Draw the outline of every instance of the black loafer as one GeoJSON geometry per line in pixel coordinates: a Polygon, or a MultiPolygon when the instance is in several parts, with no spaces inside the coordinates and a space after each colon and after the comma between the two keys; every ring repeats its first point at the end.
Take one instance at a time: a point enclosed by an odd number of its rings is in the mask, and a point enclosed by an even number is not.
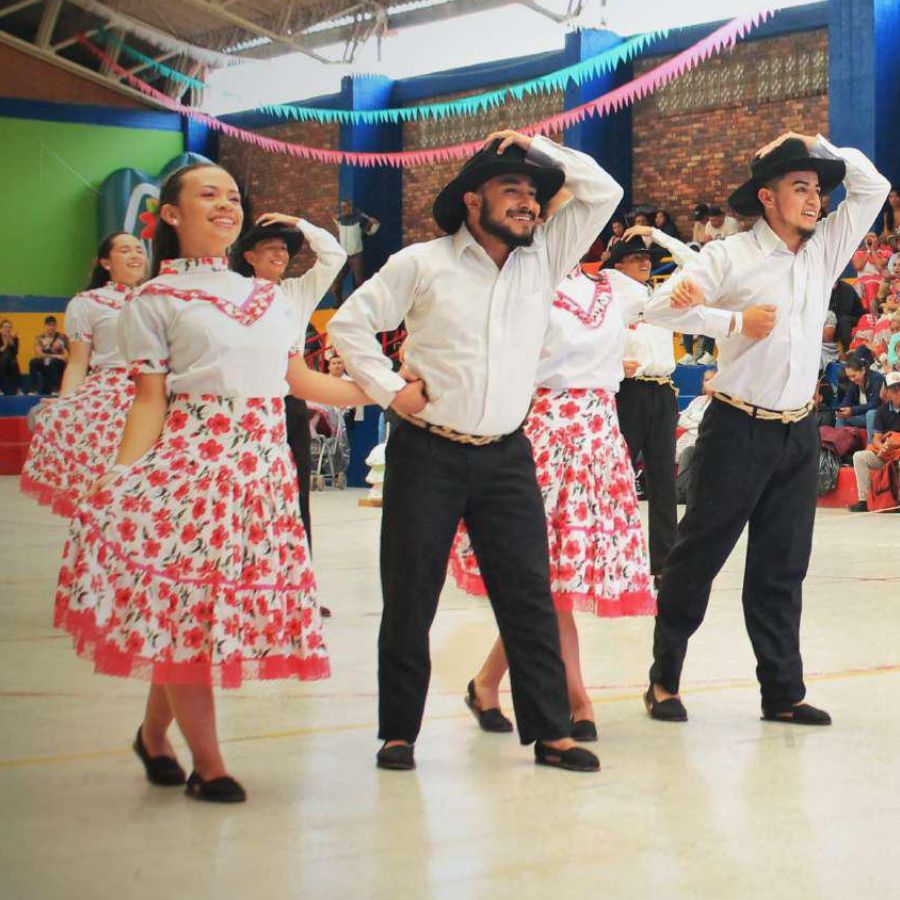
{"type": "Polygon", "coordinates": [[[558,750],[547,745],[540,741],[536,741],[534,748],[535,764],[561,768],[571,771],[586,772],[600,771],[600,762],[596,755],[582,747],[575,747],[564,750],[558,750]]]}
{"type": "Polygon", "coordinates": [[[228,775],[204,781],[196,772],[192,772],[187,782],[186,791],[187,795],[200,801],[225,804],[245,802],[247,798],[244,788],[234,779],[228,775]]]}
{"type": "Polygon", "coordinates": [[[383,745],[376,755],[376,764],[378,768],[389,770],[411,770],[416,768],[414,756],[414,746],[410,744],[401,744],[391,746],[383,745]]]}
{"type": "Polygon", "coordinates": [[[513,724],[501,711],[498,707],[487,709],[480,709],[474,685],[474,680],[471,680],[467,687],[467,692],[464,701],[477,720],[482,730],[492,733],[507,733],[512,732],[514,728],[513,724]]]}
{"type": "Polygon", "coordinates": [[[680,699],[673,697],[662,701],[656,700],[652,684],[644,696],[644,703],[650,717],[659,721],[678,722],[684,722],[688,720],[687,711],[680,699]]]}
{"type": "Polygon", "coordinates": [[[805,703],[801,703],[783,710],[775,710],[763,708],[762,720],[791,724],[817,726],[827,726],[832,724],[832,719],[828,713],[805,703]]]}
{"type": "Polygon", "coordinates": [[[598,735],[595,723],[590,720],[573,720],[571,728],[571,737],[577,742],[583,743],[594,742],[598,741],[598,735]]]}
{"type": "Polygon", "coordinates": [[[144,765],[147,779],[153,784],[159,786],[179,786],[185,784],[186,778],[185,771],[174,757],[164,756],[151,757],[143,744],[140,725],[136,737],[132,745],[134,751],[144,765]]]}

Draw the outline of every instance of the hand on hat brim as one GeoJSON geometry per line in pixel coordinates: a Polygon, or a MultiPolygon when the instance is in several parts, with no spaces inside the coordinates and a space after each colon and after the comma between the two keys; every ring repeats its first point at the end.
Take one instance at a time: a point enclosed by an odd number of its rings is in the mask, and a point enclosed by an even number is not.
{"type": "Polygon", "coordinates": [[[510,146],[515,145],[519,147],[526,152],[530,149],[533,138],[510,129],[499,130],[488,135],[483,144],[484,149],[488,147],[495,141],[500,141],[495,152],[499,155],[505,152],[510,146]]]}
{"type": "Polygon", "coordinates": [[[808,136],[790,131],[784,133],[757,151],[754,157],[758,159],[768,155],[785,141],[791,139],[798,139],[803,141],[808,151],[811,151],[812,147],[816,140],[816,136],[808,136]]]}

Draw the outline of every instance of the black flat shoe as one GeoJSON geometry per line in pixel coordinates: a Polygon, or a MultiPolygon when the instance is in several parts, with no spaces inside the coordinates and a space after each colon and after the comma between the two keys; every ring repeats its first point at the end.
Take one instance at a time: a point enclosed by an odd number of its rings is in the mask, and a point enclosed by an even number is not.
{"type": "Polygon", "coordinates": [[[791,724],[817,726],[827,726],[833,724],[830,715],[826,712],[808,704],[803,703],[784,710],[768,710],[763,708],[762,720],[791,724]]]}
{"type": "Polygon", "coordinates": [[[599,739],[595,723],[592,720],[582,720],[572,721],[571,736],[576,742],[584,743],[595,742],[599,739]]]}
{"type": "Polygon", "coordinates": [[[535,764],[561,768],[571,771],[586,772],[600,771],[600,762],[596,755],[582,747],[575,747],[564,750],[558,750],[547,745],[540,741],[536,741],[534,746],[535,764]]]}
{"type": "Polygon", "coordinates": [[[244,788],[234,779],[230,776],[222,776],[205,782],[196,772],[192,772],[187,782],[186,794],[194,799],[207,802],[228,804],[245,802],[247,798],[244,788]]]}
{"type": "Polygon", "coordinates": [[[644,696],[644,704],[650,717],[659,721],[678,722],[684,722],[688,720],[687,711],[680,699],[673,697],[662,701],[656,700],[652,684],[644,696]]]}
{"type": "Polygon", "coordinates": [[[180,786],[186,782],[186,773],[174,757],[162,756],[151,757],[143,744],[140,725],[136,737],[132,745],[134,751],[144,765],[147,779],[153,784],[159,786],[180,786]]]}
{"type": "Polygon", "coordinates": [[[376,764],[378,768],[389,770],[411,770],[416,768],[414,756],[414,746],[410,744],[401,744],[391,746],[383,745],[376,755],[376,764]]]}
{"type": "Polygon", "coordinates": [[[513,731],[513,723],[505,716],[498,707],[483,710],[479,706],[473,679],[467,685],[467,694],[463,700],[476,718],[482,730],[492,733],[508,733],[513,731]]]}

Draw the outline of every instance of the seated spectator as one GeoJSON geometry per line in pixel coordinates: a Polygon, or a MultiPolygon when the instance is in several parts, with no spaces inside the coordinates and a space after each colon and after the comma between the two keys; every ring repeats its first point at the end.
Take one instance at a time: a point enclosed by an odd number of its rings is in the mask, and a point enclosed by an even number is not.
{"type": "Polygon", "coordinates": [[[835,426],[836,420],[834,405],[835,391],[830,381],[821,372],[816,388],[814,399],[816,406],[816,417],[818,426],[835,426]]]}
{"type": "Polygon", "coordinates": [[[875,416],[873,436],[867,449],[854,453],[853,461],[859,501],[849,507],[850,512],[864,512],[868,510],[867,499],[871,482],[871,471],[880,469],[900,456],[900,372],[888,373],[885,385],[887,396],[887,401],[880,405],[875,416]]]}
{"type": "Polygon", "coordinates": [[[58,393],[68,357],[69,343],[67,336],[58,330],[57,318],[51,315],[44,319],[44,331],[34,339],[34,347],[35,357],[30,361],[29,372],[31,380],[32,392],[47,395],[58,393]]]}
{"type": "Polygon", "coordinates": [[[683,239],[670,213],[667,210],[661,209],[655,213],[654,220],[654,227],[668,235],[675,238],[680,241],[683,239]]]}
{"type": "Polygon", "coordinates": [[[21,385],[21,374],[18,363],[19,340],[12,330],[12,322],[4,318],[0,323],[0,390],[5,395],[14,395],[19,393],[21,385]]]}
{"type": "MultiPolygon", "coordinates": [[[[599,255],[599,261],[605,263],[608,258],[613,247],[622,240],[626,227],[625,222],[619,218],[615,218],[610,222],[611,234],[602,253],[599,255]]],[[[592,261],[595,258],[592,252],[594,248],[592,247],[588,255],[592,261]]]]}
{"type": "Polygon", "coordinates": [[[881,402],[880,396],[885,380],[883,376],[869,367],[857,354],[850,354],[845,361],[845,371],[850,383],[847,391],[842,398],[837,413],[836,425],[862,428],[866,428],[868,443],[872,442],[874,431],[874,422],[876,413],[881,402]]]}
{"type": "Polygon", "coordinates": [[[859,296],[852,286],[841,280],[837,280],[833,287],[829,305],[829,309],[834,312],[837,320],[835,335],[835,339],[844,353],[849,352],[851,341],[851,334],[865,311],[859,296]]]}
{"type": "Polygon", "coordinates": [[[822,344],[820,358],[820,369],[823,370],[832,362],[838,360],[838,347],[836,339],[837,323],[838,321],[837,316],[833,310],[829,309],[826,313],[822,336],[822,344]]]}
{"type": "Polygon", "coordinates": [[[705,237],[706,225],[709,220],[709,206],[705,203],[699,203],[694,207],[693,214],[693,224],[691,242],[698,249],[705,241],[705,237]]]}
{"type": "Polygon", "coordinates": [[[852,329],[850,347],[850,351],[862,357],[864,348],[870,360],[874,360],[872,348],[875,338],[875,331],[881,317],[880,302],[876,296],[872,301],[871,311],[864,314],[858,321],[856,326],[852,329]]]}
{"type": "Polygon", "coordinates": [[[882,216],[883,231],[880,237],[884,243],[890,245],[896,250],[900,250],[900,186],[893,185],[886,201],[882,216]]]}
{"type": "Polygon", "coordinates": [[[888,370],[900,370],[900,313],[895,313],[891,318],[890,325],[891,336],[888,343],[886,358],[886,365],[888,370]]]}
{"type": "Polygon", "coordinates": [[[705,227],[702,243],[706,243],[712,240],[720,240],[732,235],[740,233],[741,229],[740,223],[734,218],[726,215],[720,206],[709,206],[709,218],[705,227]]]}
{"type": "Polygon", "coordinates": [[[711,400],[713,391],[710,383],[717,372],[713,369],[708,369],[703,375],[701,394],[694,398],[680,414],[677,427],[682,430],[676,441],[676,503],[687,503],[691,487],[692,470],[691,465],[701,422],[711,400]]]}
{"type": "Polygon", "coordinates": [[[891,255],[891,249],[881,244],[879,237],[873,232],[869,232],[864,238],[859,248],[851,258],[851,265],[857,275],[856,289],[861,298],[866,309],[871,310],[872,301],[878,292],[887,271],[887,264],[891,255]]]}

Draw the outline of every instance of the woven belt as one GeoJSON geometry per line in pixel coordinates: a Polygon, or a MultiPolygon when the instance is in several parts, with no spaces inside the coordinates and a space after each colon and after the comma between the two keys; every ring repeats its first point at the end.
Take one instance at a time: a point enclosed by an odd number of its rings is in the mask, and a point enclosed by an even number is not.
{"type": "Polygon", "coordinates": [[[802,421],[816,408],[815,403],[811,401],[804,407],[781,411],[777,411],[751,405],[741,400],[719,392],[714,392],[714,398],[745,413],[750,416],[765,421],[777,421],[783,424],[792,424],[802,421]]]}
{"type": "Polygon", "coordinates": [[[415,416],[402,414],[401,418],[413,425],[435,435],[454,442],[474,446],[483,446],[499,442],[508,435],[472,435],[456,431],[448,427],[433,424],[415,416]]]}
{"type": "Polygon", "coordinates": [[[634,380],[638,381],[654,383],[670,387],[677,397],[679,390],[676,386],[671,378],[667,376],[643,376],[634,376],[634,380]]]}

